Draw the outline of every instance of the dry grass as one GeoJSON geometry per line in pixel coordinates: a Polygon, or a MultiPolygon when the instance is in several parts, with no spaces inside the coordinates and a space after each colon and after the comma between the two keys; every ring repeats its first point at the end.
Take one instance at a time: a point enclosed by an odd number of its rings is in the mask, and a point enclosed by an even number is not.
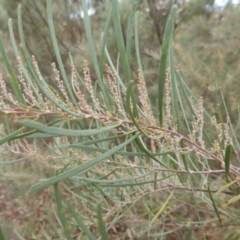
{"type": "MultiPolygon", "coordinates": [[[[40,162],[26,160],[26,161],[12,165],[5,166],[1,168],[0,199],[0,216],[3,224],[3,228],[8,239],[15,240],[19,239],[13,231],[16,231],[27,240],[42,239],[47,239],[46,235],[51,237],[52,240],[64,239],[61,228],[53,212],[57,212],[52,189],[48,188],[32,196],[27,197],[26,194],[32,184],[36,183],[39,179],[51,176],[54,172],[40,162]]],[[[128,206],[122,207],[123,215],[120,221],[113,225],[108,232],[111,240],[119,239],[132,239],[136,240],[153,239],[159,239],[152,237],[147,237],[143,230],[149,225],[148,217],[143,217],[146,210],[144,206],[147,202],[152,202],[152,208],[158,206],[159,197],[155,194],[141,199],[137,202],[134,208],[126,212],[128,206]],[[155,198],[157,202],[150,201],[150,198],[155,198]]],[[[221,226],[212,224],[203,228],[199,227],[191,227],[192,239],[203,239],[203,233],[206,239],[212,240],[223,239],[237,239],[237,232],[240,233],[234,225],[225,225],[221,226]]],[[[171,208],[167,208],[166,211],[183,219],[189,218],[190,221],[197,220],[196,213],[194,207],[191,203],[193,199],[189,199],[189,206],[184,205],[175,208],[175,212],[171,212],[171,208]]],[[[61,193],[65,199],[71,199],[76,211],[90,213],[62,186],[61,193]]],[[[189,231],[188,227],[186,226],[166,236],[165,240],[183,239],[187,231],[189,231]]],[[[200,211],[201,217],[203,220],[212,219],[214,212],[208,211],[206,206],[200,206],[207,211],[200,211]]],[[[74,239],[79,239],[81,231],[79,228],[72,226],[71,232],[74,239]]],[[[97,222],[93,222],[89,229],[98,236],[97,222]]],[[[175,227],[174,222],[165,223],[165,231],[171,231],[172,228],[175,227]]],[[[152,232],[157,231],[162,227],[159,223],[153,225],[152,232]]],[[[107,224],[111,224],[111,217],[107,220],[107,224]]],[[[109,204],[115,204],[110,201],[109,204]]],[[[82,239],[88,239],[86,236],[82,239]]],[[[215,183],[219,182],[218,178],[215,183]]]]}
{"type": "MultiPolygon", "coordinates": [[[[46,169],[40,162],[25,160],[23,162],[5,166],[0,168],[1,174],[1,186],[0,213],[1,219],[4,219],[3,226],[5,233],[9,239],[19,239],[14,232],[15,230],[28,239],[35,239],[34,235],[41,237],[42,227],[46,227],[46,229],[51,230],[49,226],[49,221],[56,221],[51,210],[54,206],[54,200],[52,197],[52,193],[51,189],[46,189],[35,195],[27,198],[26,194],[32,184],[45,177],[49,174],[49,169],[46,169]]],[[[51,234],[52,230],[48,233],[54,237],[54,234],[51,234]]]]}

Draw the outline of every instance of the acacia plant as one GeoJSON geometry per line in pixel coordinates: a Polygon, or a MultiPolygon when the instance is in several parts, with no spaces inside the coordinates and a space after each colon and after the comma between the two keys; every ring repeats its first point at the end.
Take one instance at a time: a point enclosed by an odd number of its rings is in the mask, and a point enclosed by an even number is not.
{"type": "Polygon", "coordinates": [[[61,58],[55,34],[50,0],[47,3],[48,22],[57,63],[52,64],[52,77],[56,82],[57,88],[48,85],[42,75],[37,62],[37,56],[29,56],[24,37],[21,19],[21,7],[18,8],[18,24],[20,45],[16,43],[11,20],[9,20],[9,29],[11,41],[18,64],[16,71],[9,61],[1,39],[0,49],[3,60],[9,73],[8,80],[0,78],[1,92],[0,101],[1,113],[5,121],[1,131],[1,144],[2,164],[14,164],[27,158],[38,159],[51,168],[56,169],[55,175],[32,186],[27,194],[31,195],[48,187],[53,187],[58,211],[56,224],[61,224],[66,239],[86,238],[93,239],[116,239],[116,235],[120,235],[123,239],[159,239],[166,236],[177,237],[181,236],[185,239],[191,239],[191,235],[204,239],[208,228],[230,227],[239,224],[239,178],[240,174],[239,163],[239,146],[234,129],[229,118],[223,123],[219,123],[204,110],[204,99],[195,97],[179,73],[174,67],[173,60],[172,35],[177,8],[173,6],[167,22],[163,39],[163,44],[160,49],[159,70],[155,84],[158,89],[157,102],[157,112],[152,112],[152,104],[149,99],[142,67],[139,47],[137,2],[132,5],[127,29],[122,30],[118,8],[118,0],[113,0],[101,38],[101,47],[97,53],[91,34],[91,28],[86,1],[82,0],[85,29],[91,61],[84,63],[83,73],[78,72],[76,65],[72,62],[72,75],[67,77],[61,58]],[[112,59],[105,42],[112,22],[120,58],[112,59]],[[138,63],[138,79],[133,79],[130,66],[133,61],[138,63]],[[92,80],[89,65],[93,65],[97,79],[92,80]],[[124,44],[122,31],[126,31],[126,41],[124,44]],[[15,154],[18,158],[10,161],[15,154]],[[133,44],[136,52],[131,52],[133,44]]]}

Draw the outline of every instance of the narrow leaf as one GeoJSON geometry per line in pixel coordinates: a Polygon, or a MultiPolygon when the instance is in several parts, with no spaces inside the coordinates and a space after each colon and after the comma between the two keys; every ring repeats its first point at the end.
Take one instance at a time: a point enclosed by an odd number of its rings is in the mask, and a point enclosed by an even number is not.
{"type": "Polygon", "coordinates": [[[226,189],[229,188],[229,187],[237,182],[237,180],[235,180],[225,185],[219,189],[216,193],[216,195],[220,194],[221,193],[226,189]]]}
{"type": "MultiPolygon", "coordinates": [[[[103,153],[108,151],[107,149],[94,147],[86,145],[85,143],[81,144],[75,144],[63,145],[59,145],[54,148],[58,149],[71,148],[76,148],[86,150],[93,152],[93,151],[97,152],[101,152],[103,153]]],[[[118,155],[127,156],[146,156],[146,154],[141,152],[130,152],[122,151],[118,151],[114,154],[118,155]]],[[[170,154],[172,152],[162,152],[158,153],[152,153],[152,156],[158,156],[170,154]]],[[[33,136],[39,136],[37,135],[33,134],[35,135],[33,136]]],[[[39,137],[42,136],[41,134],[39,137]]],[[[104,139],[103,140],[104,142],[104,139]]]]}
{"type": "MultiPolygon", "coordinates": [[[[30,76],[31,74],[32,76],[32,78],[36,80],[40,77],[37,76],[41,73],[37,74],[35,69],[33,65],[32,59],[31,59],[27,50],[25,41],[22,23],[21,9],[21,5],[19,5],[18,10],[18,25],[19,35],[21,42],[21,48],[23,52],[25,63],[26,61],[26,64],[21,62],[20,65],[24,75],[26,79],[27,84],[30,85],[34,93],[37,98],[37,101],[40,101],[43,106],[45,104],[42,99],[39,92],[30,76]],[[27,72],[26,70],[27,67],[27,72]]],[[[10,31],[12,31],[13,33],[12,24],[9,25],[10,31]]],[[[17,48],[17,46],[14,47],[17,48]]]]}
{"type": "Polygon", "coordinates": [[[28,156],[26,157],[14,160],[2,161],[0,161],[0,166],[11,164],[21,161],[25,160],[30,157],[28,156]]]}
{"type": "Polygon", "coordinates": [[[1,145],[8,141],[16,139],[16,136],[20,133],[26,128],[24,127],[21,128],[12,133],[1,139],[0,140],[0,145],[1,145]]]}
{"type": "Polygon", "coordinates": [[[109,240],[109,239],[106,228],[104,222],[102,215],[102,211],[101,206],[102,205],[98,204],[97,209],[98,226],[100,232],[103,240],[109,240]]]}
{"type": "Polygon", "coordinates": [[[167,67],[169,51],[169,48],[172,37],[174,26],[174,20],[176,15],[177,9],[175,5],[171,10],[170,15],[167,22],[163,38],[163,43],[161,51],[160,61],[158,79],[158,100],[159,118],[160,126],[162,126],[163,120],[163,103],[164,95],[165,79],[166,75],[165,77],[167,67]]]}
{"type": "Polygon", "coordinates": [[[192,235],[191,229],[188,229],[186,233],[185,232],[183,240],[191,240],[192,239],[191,235],[192,235]]]}
{"type": "Polygon", "coordinates": [[[55,197],[57,205],[58,211],[59,216],[63,230],[65,235],[67,239],[68,240],[72,240],[72,239],[68,226],[64,213],[61,200],[61,196],[58,189],[58,184],[55,184],[54,187],[55,197]]]}
{"type": "Polygon", "coordinates": [[[3,240],[7,240],[7,239],[2,229],[1,224],[0,227],[0,239],[3,240]]]}
{"type": "Polygon", "coordinates": [[[227,201],[224,205],[223,203],[223,207],[224,207],[233,203],[239,200],[240,200],[240,194],[236,196],[227,201]]]}
{"type": "Polygon", "coordinates": [[[104,56],[105,56],[104,54],[106,43],[107,36],[108,32],[108,30],[110,26],[112,15],[112,9],[110,9],[105,25],[105,26],[102,36],[101,45],[100,58],[99,63],[99,67],[101,75],[101,79],[103,77],[104,63],[104,56]]]}
{"type": "Polygon", "coordinates": [[[60,70],[62,77],[68,93],[69,94],[72,101],[76,106],[78,105],[75,99],[71,88],[66,74],[62,60],[59,49],[56,36],[55,34],[55,30],[53,21],[52,12],[52,2],[51,0],[47,0],[47,12],[49,28],[52,41],[54,50],[57,60],[60,70]]]}
{"type": "Polygon", "coordinates": [[[125,50],[124,42],[121,25],[118,7],[118,1],[116,0],[112,0],[112,11],[113,23],[118,49],[120,56],[121,65],[123,69],[124,75],[127,82],[129,82],[131,79],[130,67],[125,50]]]}
{"type": "Polygon", "coordinates": [[[138,128],[141,132],[143,131],[139,128],[137,123],[136,120],[137,119],[139,115],[138,114],[137,106],[135,102],[134,101],[134,94],[133,87],[135,82],[132,80],[130,81],[129,82],[127,88],[126,99],[127,105],[126,103],[127,107],[127,111],[129,114],[136,127],[138,127],[138,128]],[[131,107],[133,107],[133,111],[132,109],[131,107]],[[132,99],[132,103],[131,101],[132,99]]]}
{"type": "Polygon", "coordinates": [[[132,7],[128,20],[127,30],[126,39],[127,37],[126,42],[126,54],[129,64],[131,63],[131,48],[132,44],[131,46],[132,40],[132,32],[134,20],[134,16],[138,5],[137,4],[136,2],[135,2],[132,7]]]}
{"type": "Polygon", "coordinates": [[[37,121],[27,120],[19,121],[19,123],[23,125],[49,134],[54,134],[51,136],[68,136],[72,137],[85,136],[89,136],[97,134],[100,134],[111,130],[115,128],[120,125],[118,125],[108,126],[100,128],[87,130],[80,130],[64,129],[56,127],[48,127],[45,125],[41,123],[35,122],[37,121]]]}
{"type": "Polygon", "coordinates": [[[10,74],[10,79],[11,89],[13,90],[14,94],[19,102],[25,104],[24,98],[20,88],[18,82],[16,75],[11,65],[6,52],[3,43],[1,35],[0,37],[0,52],[4,63],[8,71],[9,76],[10,74]]]}
{"type": "Polygon", "coordinates": [[[97,239],[87,227],[83,222],[80,217],[76,212],[68,200],[66,203],[69,210],[72,215],[79,226],[84,232],[88,237],[91,240],[97,240],[97,239]]]}
{"type": "MultiPolygon", "coordinates": [[[[108,107],[108,100],[107,102],[108,97],[106,87],[103,82],[102,77],[101,71],[99,67],[100,66],[102,67],[103,66],[98,64],[97,57],[91,31],[91,26],[89,17],[88,13],[87,2],[86,0],[82,0],[82,5],[84,16],[84,26],[86,34],[88,47],[89,49],[93,65],[97,76],[98,82],[103,93],[103,96],[106,104],[108,107]]],[[[106,38],[105,34],[106,36],[109,26],[110,22],[111,10],[110,11],[106,25],[104,35],[105,38],[102,40],[104,40],[102,44],[105,45],[106,38]]],[[[99,64],[103,64],[103,56],[101,55],[102,56],[99,64]]]]}
{"type": "Polygon", "coordinates": [[[208,185],[208,191],[210,199],[213,205],[215,211],[219,220],[220,224],[221,224],[221,219],[216,205],[211,193],[210,188],[208,185]]]}
{"type": "Polygon", "coordinates": [[[117,146],[98,157],[73,169],[66,172],[53,177],[45,181],[35,185],[31,188],[28,194],[32,194],[37,192],[56,183],[57,183],[66,179],[74,176],[80,173],[90,169],[98,164],[103,160],[111,156],[117,152],[119,150],[124,147],[128,144],[132,142],[134,139],[138,137],[140,133],[136,133],[136,134],[127,140],[123,143],[117,146]]]}
{"type": "Polygon", "coordinates": [[[165,202],[159,210],[158,212],[151,221],[151,223],[149,224],[151,224],[156,220],[166,207],[170,200],[174,192],[173,190],[165,202]]]}
{"type": "Polygon", "coordinates": [[[225,173],[226,181],[228,181],[228,178],[230,166],[230,160],[232,147],[231,144],[229,144],[226,146],[224,159],[225,165],[225,173]]]}

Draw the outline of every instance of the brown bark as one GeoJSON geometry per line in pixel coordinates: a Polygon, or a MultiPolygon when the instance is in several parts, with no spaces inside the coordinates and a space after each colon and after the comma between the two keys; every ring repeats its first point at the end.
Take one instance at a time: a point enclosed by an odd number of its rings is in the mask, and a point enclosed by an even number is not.
{"type": "Polygon", "coordinates": [[[173,1],[165,2],[167,1],[159,0],[148,0],[148,4],[151,18],[152,18],[156,31],[156,32],[160,45],[162,45],[163,39],[163,37],[167,20],[170,12],[173,1]]]}

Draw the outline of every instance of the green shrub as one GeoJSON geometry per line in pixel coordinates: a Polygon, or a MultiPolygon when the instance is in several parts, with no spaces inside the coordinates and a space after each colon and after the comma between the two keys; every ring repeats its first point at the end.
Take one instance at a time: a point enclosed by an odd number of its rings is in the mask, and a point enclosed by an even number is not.
{"type": "MultiPolygon", "coordinates": [[[[157,112],[153,112],[149,99],[142,70],[140,50],[138,46],[138,20],[137,3],[133,4],[128,23],[126,44],[123,39],[117,0],[113,0],[102,36],[101,50],[97,55],[91,33],[91,29],[86,2],[82,1],[85,28],[91,60],[97,79],[93,81],[87,61],[84,62],[83,78],[72,61],[72,75],[70,79],[66,75],[57,44],[52,17],[51,0],[48,0],[47,9],[50,32],[57,62],[52,64],[53,76],[59,88],[54,89],[48,85],[41,74],[35,57],[30,57],[25,43],[21,20],[21,8],[18,9],[19,36],[21,41],[20,51],[16,43],[10,20],[9,25],[11,41],[18,63],[18,71],[13,70],[1,40],[0,49],[5,64],[10,76],[9,88],[1,77],[1,114],[5,119],[1,141],[1,152],[7,160],[7,154],[21,154],[21,159],[0,163],[7,164],[29,157],[40,160],[56,169],[55,175],[32,186],[28,194],[32,195],[48,187],[53,187],[58,213],[54,225],[61,224],[65,239],[95,239],[99,237],[106,239],[168,239],[202,239],[207,237],[207,229],[239,225],[239,144],[229,117],[226,123],[219,123],[207,113],[203,106],[203,98],[197,99],[188,87],[178,71],[174,69],[173,59],[172,36],[177,8],[173,7],[167,22],[160,52],[159,71],[156,86],[158,90],[157,103],[157,112]],[[106,43],[109,27],[113,23],[119,57],[116,67],[107,49],[106,43]],[[133,80],[130,65],[133,60],[138,63],[138,78],[133,80]],[[131,46],[135,43],[136,57],[131,56],[131,46]]],[[[63,238],[58,231],[55,239],[63,238]]],[[[54,237],[47,234],[49,239],[54,237]]]]}

